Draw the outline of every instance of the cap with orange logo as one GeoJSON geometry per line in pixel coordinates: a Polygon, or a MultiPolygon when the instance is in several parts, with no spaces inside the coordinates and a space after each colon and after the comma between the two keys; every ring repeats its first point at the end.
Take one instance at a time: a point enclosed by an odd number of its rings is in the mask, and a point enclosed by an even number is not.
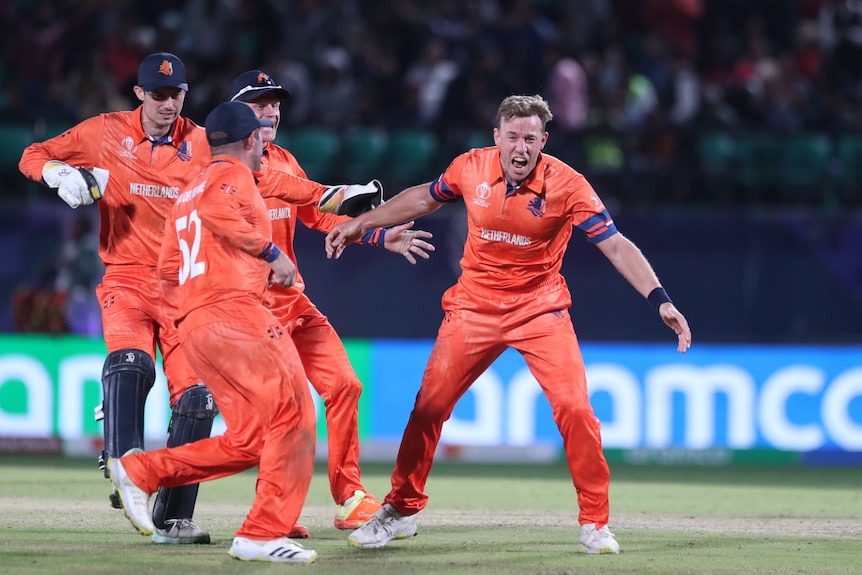
{"type": "Polygon", "coordinates": [[[273,80],[269,75],[259,70],[251,70],[238,75],[230,85],[228,99],[232,101],[237,100],[247,102],[253,101],[267,93],[274,93],[280,101],[289,99],[290,95],[289,91],[284,88],[273,80]]]}
{"type": "Polygon", "coordinates": [[[171,87],[188,91],[188,85],[186,79],[185,67],[182,61],[173,54],[165,52],[159,52],[148,55],[141,63],[138,69],[137,85],[146,91],[150,91],[162,87],[171,87]]]}

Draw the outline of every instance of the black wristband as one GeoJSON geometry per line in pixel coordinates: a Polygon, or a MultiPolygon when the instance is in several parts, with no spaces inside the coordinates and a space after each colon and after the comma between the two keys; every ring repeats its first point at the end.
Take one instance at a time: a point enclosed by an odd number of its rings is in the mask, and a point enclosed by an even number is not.
{"type": "Polygon", "coordinates": [[[661,305],[667,302],[672,303],[672,301],[663,287],[657,287],[651,291],[647,297],[647,299],[655,308],[658,311],[661,305]]]}

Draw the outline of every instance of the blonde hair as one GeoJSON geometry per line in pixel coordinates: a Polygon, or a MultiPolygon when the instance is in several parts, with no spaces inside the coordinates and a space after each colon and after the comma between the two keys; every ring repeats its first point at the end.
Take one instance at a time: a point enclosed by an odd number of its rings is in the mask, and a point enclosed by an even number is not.
{"type": "Polygon", "coordinates": [[[548,102],[539,95],[528,96],[526,95],[511,95],[504,99],[499,106],[497,114],[497,124],[499,128],[503,120],[508,120],[515,117],[525,117],[538,116],[542,123],[542,128],[544,131],[546,123],[552,119],[553,115],[550,110],[548,102]]]}

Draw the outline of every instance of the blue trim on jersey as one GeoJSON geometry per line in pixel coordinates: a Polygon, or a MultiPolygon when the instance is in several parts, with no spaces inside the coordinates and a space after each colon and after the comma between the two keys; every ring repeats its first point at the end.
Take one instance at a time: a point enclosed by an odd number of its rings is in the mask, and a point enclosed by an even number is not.
{"type": "Polygon", "coordinates": [[[575,226],[585,234],[587,242],[595,244],[604,240],[618,232],[612,219],[606,209],[575,226]]]}
{"type": "Polygon", "coordinates": [[[438,202],[445,203],[455,201],[458,197],[448,186],[443,179],[443,174],[442,174],[430,184],[430,193],[433,199],[438,202]]]}

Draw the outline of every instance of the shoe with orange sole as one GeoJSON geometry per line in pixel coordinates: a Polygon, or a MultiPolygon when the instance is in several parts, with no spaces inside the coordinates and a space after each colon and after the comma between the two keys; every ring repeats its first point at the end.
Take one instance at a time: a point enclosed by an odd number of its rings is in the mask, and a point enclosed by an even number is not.
{"type": "Polygon", "coordinates": [[[360,490],[356,490],[353,497],[349,499],[343,504],[337,506],[334,521],[334,525],[337,529],[344,530],[354,530],[366,524],[381,507],[381,503],[372,495],[366,493],[360,490]]]}

